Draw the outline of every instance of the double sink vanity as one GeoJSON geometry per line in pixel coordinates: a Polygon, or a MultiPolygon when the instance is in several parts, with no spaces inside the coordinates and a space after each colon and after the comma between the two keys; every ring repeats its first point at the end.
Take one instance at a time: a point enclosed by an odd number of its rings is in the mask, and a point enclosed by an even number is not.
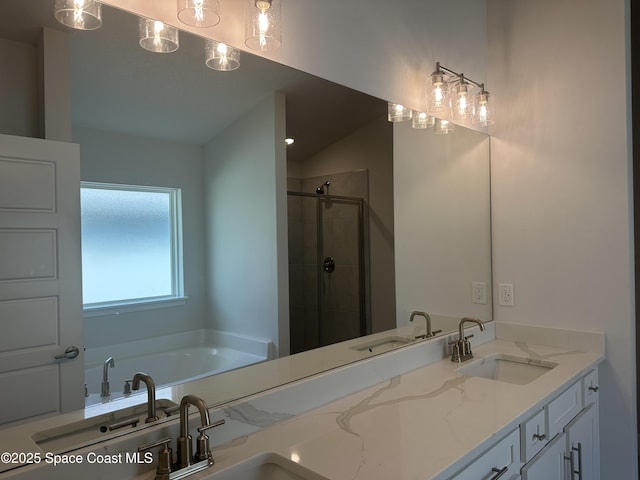
{"type": "MultiPolygon", "coordinates": [[[[0,451],[41,453],[40,461],[30,465],[0,463],[0,478],[26,480],[42,478],[159,479],[182,478],[157,471],[161,450],[167,459],[167,447],[178,449],[188,423],[196,445],[203,445],[196,436],[208,435],[206,451],[211,453],[214,464],[187,477],[194,480],[389,479],[485,480],[586,479],[599,478],[597,365],[604,359],[604,335],[490,322],[482,332],[476,325],[466,329],[474,357],[460,363],[451,361],[452,349],[459,340],[457,333],[409,343],[405,346],[210,409],[205,422],[202,411],[187,418],[188,406],[178,415],[180,400],[198,398],[215,405],[215,379],[204,379],[157,391],[157,421],[144,425],[147,409],[144,396],[135,395],[120,401],[120,410],[95,414],[65,414],[4,429],[0,442],[0,451]],[[75,464],[46,462],[43,455],[55,452],[63,459],[72,454],[81,460],[75,464]],[[94,436],[103,428],[105,437],[94,436]]],[[[387,334],[365,348],[383,350],[404,342],[405,335],[387,334]]]]}

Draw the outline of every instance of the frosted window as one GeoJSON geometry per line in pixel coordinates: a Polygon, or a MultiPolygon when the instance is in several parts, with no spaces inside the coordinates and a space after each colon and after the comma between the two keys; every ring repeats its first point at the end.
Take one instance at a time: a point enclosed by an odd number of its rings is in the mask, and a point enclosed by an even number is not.
{"type": "Polygon", "coordinates": [[[136,300],[175,296],[179,294],[177,276],[177,230],[177,200],[180,191],[173,189],[160,189],[83,183],[81,190],[83,301],[84,305],[131,303],[136,300]]]}

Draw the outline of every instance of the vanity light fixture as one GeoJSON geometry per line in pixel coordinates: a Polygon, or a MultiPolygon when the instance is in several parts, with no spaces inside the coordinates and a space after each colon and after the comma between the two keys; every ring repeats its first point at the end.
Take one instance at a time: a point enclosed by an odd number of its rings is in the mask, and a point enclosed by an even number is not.
{"type": "Polygon", "coordinates": [[[142,17],[139,17],[139,43],[141,47],[149,51],[157,53],[169,53],[178,50],[179,46],[179,36],[178,29],[160,21],[142,17]]]}
{"type": "Polygon", "coordinates": [[[427,94],[427,112],[433,115],[440,116],[451,114],[452,118],[462,123],[470,122],[477,126],[486,126],[493,123],[493,107],[490,94],[486,91],[483,83],[478,83],[466,77],[462,73],[458,73],[441,65],[440,62],[436,62],[436,69],[430,76],[430,83],[427,94]],[[473,94],[476,88],[478,93],[473,94]]]}
{"type": "Polygon", "coordinates": [[[253,50],[264,51],[274,50],[280,47],[282,42],[281,27],[281,7],[280,0],[246,0],[245,23],[245,45],[253,50]]]}
{"type": "Polygon", "coordinates": [[[430,115],[425,112],[421,112],[413,111],[412,126],[415,129],[423,129],[432,128],[435,124],[436,118],[430,115]]]}
{"type": "Polygon", "coordinates": [[[54,9],[54,16],[62,24],[78,30],[94,30],[99,28],[102,24],[101,15],[101,3],[95,0],[55,0],[54,9]]]}
{"type": "Polygon", "coordinates": [[[202,28],[212,27],[216,25],[220,22],[220,9],[219,0],[177,0],[177,18],[183,23],[190,26],[202,28]]]}
{"type": "Polygon", "coordinates": [[[214,70],[221,71],[231,71],[239,68],[240,64],[240,50],[239,50],[224,43],[215,40],[207,39],[205,43],[205,62],[208,67],[214,70]]]}
{"type": "Polygon", "coordinates": [[[397,103],[388,102],[388,121],[393,122],[401,122],[411,120],[413,116],[413,111],[409,108],[397,103]]]}

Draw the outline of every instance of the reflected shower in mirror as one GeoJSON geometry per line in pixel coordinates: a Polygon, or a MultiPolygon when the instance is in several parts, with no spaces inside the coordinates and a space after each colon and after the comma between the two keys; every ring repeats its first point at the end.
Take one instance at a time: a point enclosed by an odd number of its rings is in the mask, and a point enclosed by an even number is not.
{"type": "MultiPolygon", "coordinates": [[[[424,324],[407,324],[411,310],[428,311],[435,330],[453,331],[460,316],[472,315],[491,320],[491,299],[488,136],[459,127],[452,136],[411,129],[411,124],[392,124],[386,121],[387,102],[244,52],[239,69],[227,73],[210,70],[204,63],[204,39],[182,32],[178,52],[156,55],[137,46],[137,16],[104,6],[101,29],[90,32],[69,31],[53,19],[53,0],[0,3],[0,55],[23,59],[28,68],[16,69],[15,111],[34,111],[37,83],[35,44],[39,44],[49,59],[70,56],[69,89],[65,87],[65,73],[43,93],[71,106],[71,118],[48,119],[72,124],[72,141],[80,144],[82,181],[100,184],[171,188],[180,192],[179,278],[184,292],[170,299],[154,299],[133,305],[110,305],[85,311],[84,332],[88,403],[111,401],[120,396],[133,371],[146,370],[159,384],[174,384],[298,352],[302,369],[288,378],[266,376],[260,385],[238,383],[223,402],[374,354],[375,348],[352,349],[341,361],[314,364],[313,348],[404,327],[410,339],[424,332],[424,324]],[[100,398],[101,367],[110,356],[116,360],[110,372],[111,397],[100,398]],[[484,285],[484,296],[472,296],[472,285],[484,285]],[[160,354],[170,350],[174,355],[166,368],[160,354]],[[201,359],[207,368],[194,369],[194,357],[201,359]],[[295,143],[285,148],[284,136],[295,137],[295,143]],[[40,33],[42,26],[50,30],[43,42],[40,33]]],[[[25,119],[14,114],[5,133],[38,137],[39,126],[35,115],[25,119]]]]}

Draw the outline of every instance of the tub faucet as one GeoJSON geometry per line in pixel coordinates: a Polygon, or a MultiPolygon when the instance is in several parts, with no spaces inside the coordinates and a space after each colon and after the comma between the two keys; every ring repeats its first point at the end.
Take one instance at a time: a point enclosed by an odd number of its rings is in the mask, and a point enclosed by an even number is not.
{"type": "Polygon", "coordinates": [[[410,315],[409,322],[413,322],[415,316],[423,316],[426,320],[426,333],[423,335],[418,335],[415,337],[416,339],[421,338],[429,338],[442,331],[443,330],[438,330],[434,332],[432,330],[432,324],[430,315],[428,313],[421,311],[413,311],[410,315]]]}
{"type": "Polygon", "coordinates": [[[225,420],[218,421],[211,424],[209,414],[208,407],[204,400],[194,395],[184,395],[180,403],[180,435],[177,440],[177,456],[176,469],[182,469],[192,466],[198,468],[206,468],[214,463],[209,447],[209,438],[205,433],[206,430],[224,424],[225,420]],[[198,410],[200,414],[201,425],[198,429],[199,435],[197,439],[197,448],[194,456],[192,452],[192,437],[189,432],[188,419],[188,411],[189,405],[195,406],[198,410]]]}
{"type": "Polygon", "coordinates": [[[156,415],[155,396],[155,384],[152,378],[148,375],[142,372],[137,372],[134,376],[132,380],[132,390],[138,390],[140,385],[140,381],[146,384],[148,396],[147,404],[148,412],[148,416],[145,421],[145,423],[150,423],[158,420],[159,419],[156,415]]]}
{"type": "Polygon", "coordinates": [[[114,368],[114,359],[110,356],[104,361],[103,368],[103,379],[101,385],[101,397],[105,398],[110,396],[110,390],[108,378],[108,371],[109,367],[114,368]]]}
{"type": "Polygon", "coordinates": [[[473,334],[465,337],[464,334],[464,323],[476,323],[479,327],[481,331],[484,331],[484,323],[479,319],[468,317],[463,317],[459,323],[459,339],[448,343],[454,345],[452,354],[451,361],[459,363],[473,358],[473,356],[470,343],[468,339],[474,336],[473,334]]]}

